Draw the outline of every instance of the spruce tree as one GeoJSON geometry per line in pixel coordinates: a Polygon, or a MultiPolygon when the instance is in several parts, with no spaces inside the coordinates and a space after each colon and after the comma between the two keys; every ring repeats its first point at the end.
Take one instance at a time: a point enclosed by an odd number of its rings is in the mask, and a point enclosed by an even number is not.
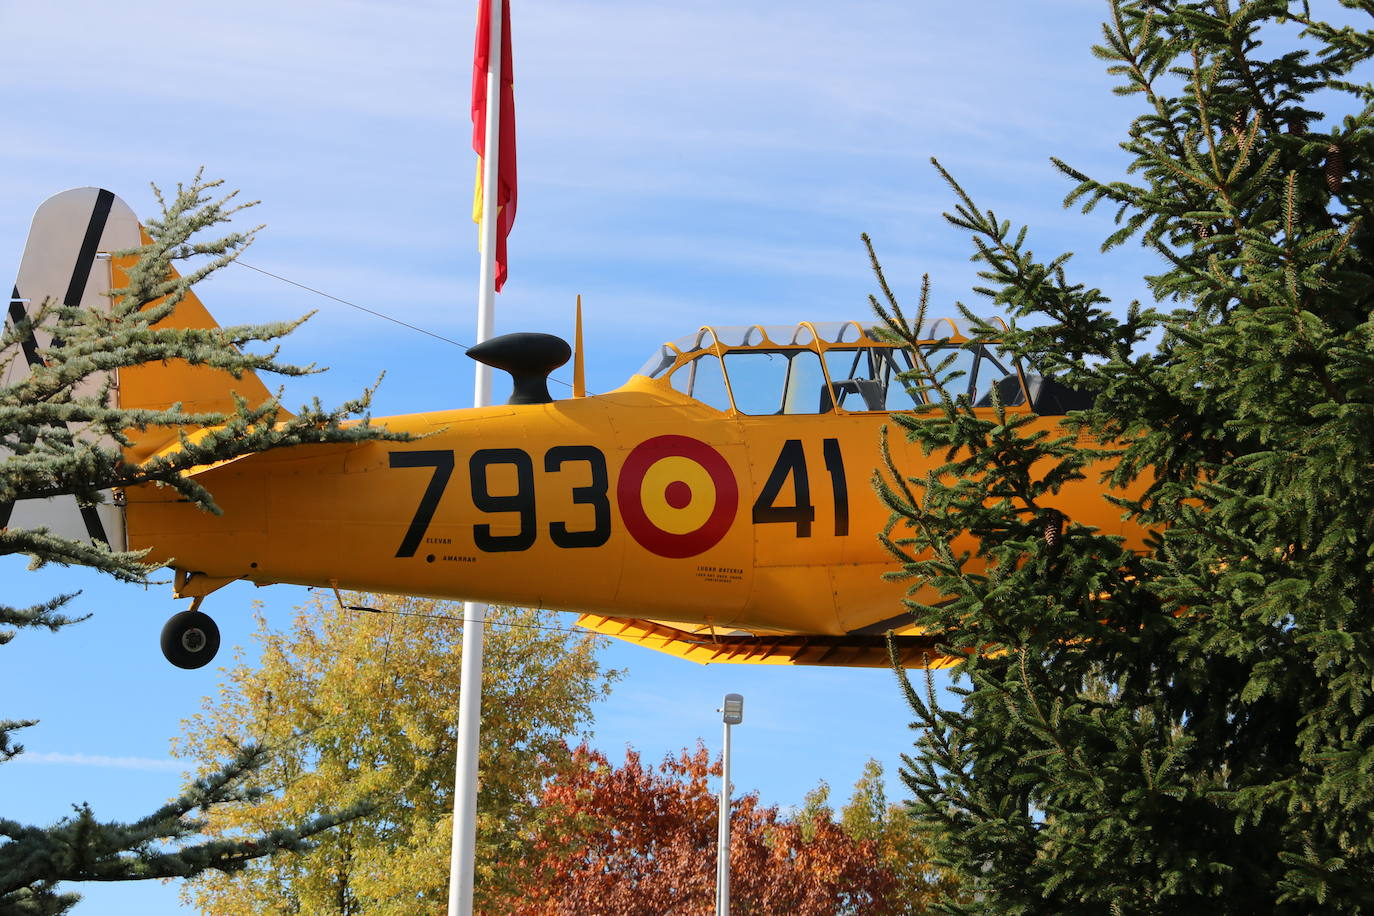
{"type": "MultiPolygon", "coordinates": [[[[69,495],[88,507],[126,488],[148,483],[169,486],[205,511],[217,512],[212,495],[186,474],[193,467],[268,449],[315,442],[348,442],[395,436],[366,422],[370,391],[334,410],[312,402],[288,417],[275,397],[255,407],[241,401],[233,413],[196,413],[177,404],[165,410],[121,410],[113,394],[112,371],[156,361],[181,360],[239,376],[246,371],[298,376],[315,370],[279,361],[274,348],[262,353],[244,349],[283,337],[301,321],[209,329],[160,326],[196,283],[235,260],[257,231],[235,232],[211,240],[200,237],[244,208],[199,175],[167,198],[157,194],[163,212],[144,226],[152,241],[131,253],[139,256],[126,288],[113,291],[110,308],[80,308],[53,302],[40,303],[25,320],[7,325],[0,337],[0,371],[42,340],[51,340],[26,376],[0,386],[0,509],[22,500],[69,495]],[[182,440],[182,448],[138,464],[123,461],[130,431],[150,428],[211,429],[205,436],[182,440]]],[[[132,823],[101,822],[85,804],[50,826],[25,825],[0,816],[0,913],[42,916],[66,911],[79,897],[60,888],[62,882],[126,880],[190,876],[209,868],[231,871],[275,850],[303,848],[313,836],[358,812],[327,812],[269,832],[214,839],[201,835],[207,809],[260,796],[245,780],[269,758],[264,747],[245,743],[220,770],[205,775],[175,799],[132,823]]],[[[93,567],[126,582],[143,583],[152,569],[138,552],[115,552],[103,543],[65,538],[43,528],[0,527],[0,555],[27,554],[35,567],[48,563],[93,567]]],[[[75,596],[67,593],[32,607],[0,606],[0,646],[27,629],[59,630],[80,621],[63,611],[75,596]]],[[[33,721],[0,719],[0,764],[23,751],[12,735],[33,721]]]]}
{"type": "MultiPolygon", "coordinates": [[[[952,704],[901,677],[920,735],[903,774],[942,864],[959,874],[965,897],[944,902],[950,913],[1353,913],[1374,910],[1374,275],[1368,214],[1374,189],[1371,85],[1354,81],[1374,51],[1374,33],[1314,19],[1306,4],[1279,0],[1112,0],[1097,55],[1140,110],[1121,145],[1129,158],[1129,180],[1097,182],[1059,159],[1053,163],[1073,183],[1065,205],[1114,207],[1117,226],[1102,251],[1137,240],[1160,257],[1160,272],[1145,278],[1154,302],[1115,307],[1099,290],[1074,282],[1068,254],[1046,259],[1028,249],[1028,233],[980,207],[943,168],[958,203],[947,219],[972,237],[984,294],[1011,314],[1011,332],[982,328],[980,340],[1001,339],[1023,362],[1093,397],[1091,407],[1066,417],[1061,435],[1031,432],[1028,413],[999,406],[990,413],[939,387],[935,366],[912,379],[936,393],[933,405],[896,423],[943,462],[934,474],[911,480],[889,462],[877,482],[895,517],[886,536],[907,577],[937,587],[946,601],[909,604],[912,614],[960,655],[952,704]],[[1079,476],[1098,481],[1132,521],[1157,533],[1143,552],[1050,509],[1060,485],[1079,476]]],[[[884,299],[873,301],[893,332],[916,346],[925,297],[913,318],[899,309],[874,258],[884,299]]],[[[1341,0],[1367,26],[1369,0],[1341,0]]]]}

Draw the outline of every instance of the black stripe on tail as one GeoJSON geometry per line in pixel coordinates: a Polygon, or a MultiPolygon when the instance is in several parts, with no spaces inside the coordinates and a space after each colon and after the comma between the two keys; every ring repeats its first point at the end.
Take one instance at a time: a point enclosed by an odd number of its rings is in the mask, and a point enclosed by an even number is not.
{"type": "Polygon", "coordinates": [[[114,199],[113,193],[104,189],[99,189],[90,220],[78,254],[75,266],[63,303],[73,307],[79,305],[86,286],[114,199]]]}
{"type": "MultiPolygon", "coordinates": [[[[114,200],[114,193],[104,189],[99,189],[90,220],[80,247],[64,301],[67,306],[74,307],[79,305],[85,290],[114,200]]],[[[98,540],[109,546],[109,541],[95,506],[78,504],[79,509],[88,534],[92,540],[98,540]]],[[[53,346],[61,346],[61,341],[54,337],[53,346]]]]}
{"type": "MultiPolygon", "coordinates": [[[[17,328],[27,317],[24,307],[24,302],[21,298],[16,284],[13,291],[9,307],[9,318],[12,325],[17,328]]],[[[26,364],[30,367],[43,364],[43,360],[38,353],[36,339],[31,332],[21,342],[21,347],[25,358],[26,364]]]]}

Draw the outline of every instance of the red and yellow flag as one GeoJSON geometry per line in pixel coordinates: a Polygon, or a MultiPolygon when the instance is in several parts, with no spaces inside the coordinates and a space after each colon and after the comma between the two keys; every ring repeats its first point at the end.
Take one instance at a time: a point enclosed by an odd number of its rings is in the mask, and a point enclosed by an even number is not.
{"type": "MultiPolygon", "coordinates": [[[[515,130],[510,15],[510,0],[503,0],[502,4],[499,115],[497,158],[495,289],[500,292],[507,276],[507,238],[515,218],[517,198],[515,130]]],[[[491,0],[480,0],[475,46],[472,102],[473,146],[478,156],[476,184],[474,193],[473,218],[480,226],[483,212],[483,160],[486,154],[487,75],[490,53],[491,0]]]]}

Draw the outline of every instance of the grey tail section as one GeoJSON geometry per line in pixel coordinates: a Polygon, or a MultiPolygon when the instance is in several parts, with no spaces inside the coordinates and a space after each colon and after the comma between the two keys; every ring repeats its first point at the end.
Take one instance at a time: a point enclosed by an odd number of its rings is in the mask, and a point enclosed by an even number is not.
{"type": "MultiPolygon", "coordinates": [[[[89,289],[99,252],[136,246],[136,222],[130,210],[106,189],[77,189],[54,196],[39,208],[6,314],[7,323],[19,328],[44,301],[57,300],[70,307],[103,305],[108,285],[97,282],[94,293],[89,289]],[[111,215],[117,203],[122,220],[111,227],[111,215]],[[64,248],[73,256],[64,269],[61,252],[64,248]]],[[[70,497],[0,502],[0,526],[45,527],[61,536],[100,542],[115,549],[124,549],[123,513],[107,491],[102,505],[82,505],[70,497]],[[118,531],[113,544],[109,525],[118,531]]],[[[32,329],[19,343],[24,362],[10,381],[18,381],[45,364],[37,329],[32,329]]],[[[61,346],[61,339],[52,339],[49,346],[61,346]]],[[[78,431],[69,429],[74,439],[78,431]]]]}

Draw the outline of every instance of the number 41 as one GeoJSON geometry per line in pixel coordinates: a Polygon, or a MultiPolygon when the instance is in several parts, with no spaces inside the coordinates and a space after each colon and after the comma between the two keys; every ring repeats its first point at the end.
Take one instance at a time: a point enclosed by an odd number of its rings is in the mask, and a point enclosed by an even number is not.
{"type": "MultiPolygon", "coordinates": [[[[816,508],[811,502],[810,486],[803,444],[800,439],[790,439],[784,443],[777,460],[752,509],[752,519],[755,524],[795,523],[797,537],[811,537],[816,508]],[[794,504],[790,506],[778,506],[777,500],[789,477],[793,479],[794,504]]],[[[835,513],[834,536],[847,536],[849,526],[849,513],[846,477],[838,441],[835,437],[822,440],[822,452],[825,466],[830,476],[835,513]]]]}

